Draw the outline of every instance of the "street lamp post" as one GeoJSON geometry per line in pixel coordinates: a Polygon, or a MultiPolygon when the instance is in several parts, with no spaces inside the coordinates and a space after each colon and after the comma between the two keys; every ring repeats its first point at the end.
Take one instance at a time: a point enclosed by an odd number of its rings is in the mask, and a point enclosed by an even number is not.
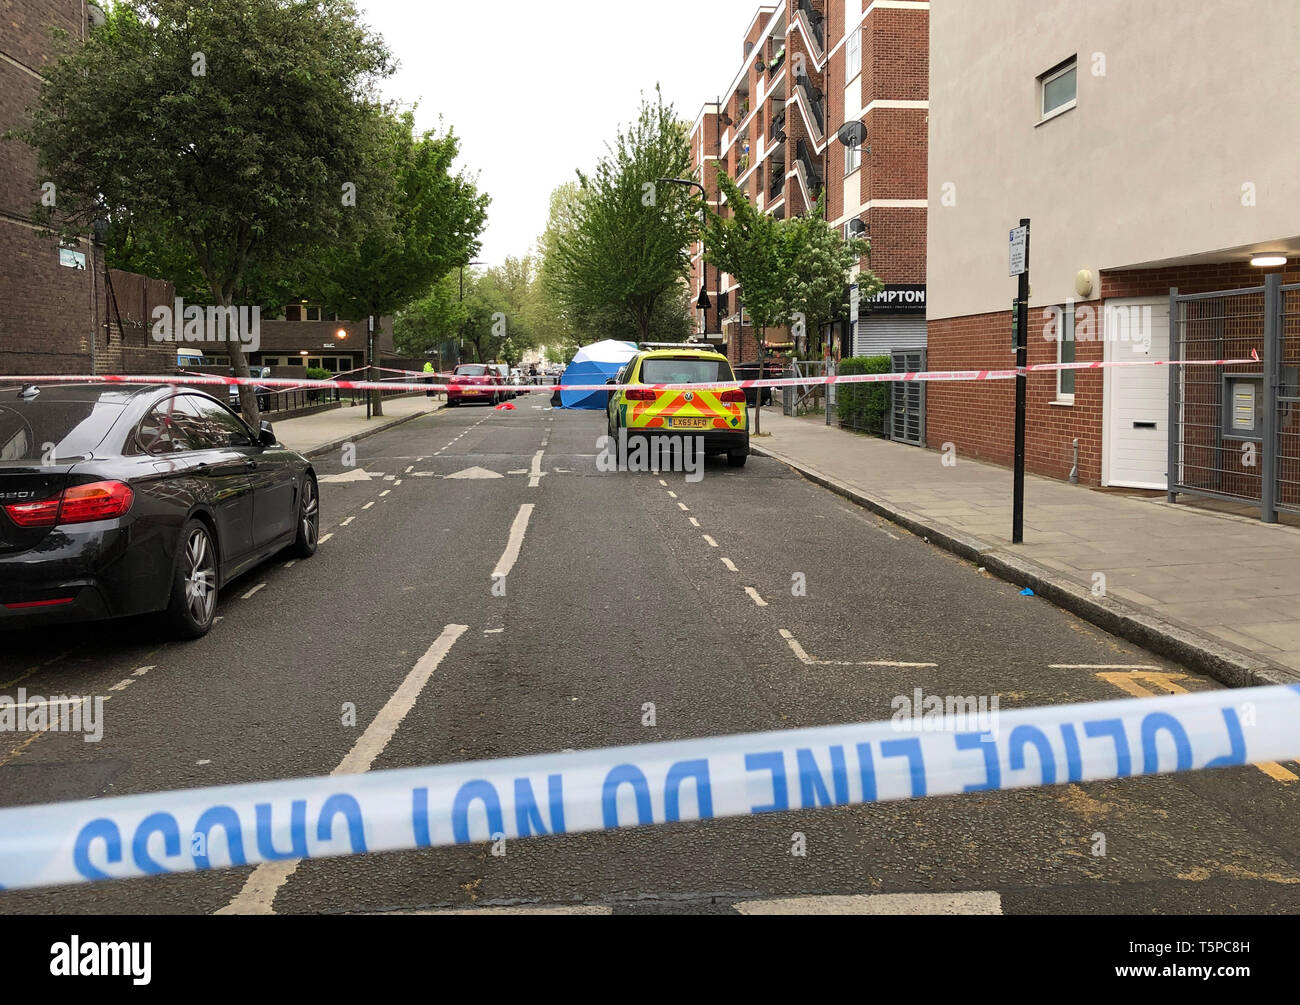
{"type": "Polygon", "coordinates": [[[707,192],[702,184],[691,179],[671,178],[659,178],[658,183],[667,183],[685,185],[699,190],[702,199],[701,212],[701,222],[702,226],[700,238],[702,276],[700,294],[696,304],[697,308],[703,312],[702,326],[703,334],[708,335],[708,311],[712,305],[707,292],[707,261],[705,257],[704,231],[707,226],[707,192]]]}

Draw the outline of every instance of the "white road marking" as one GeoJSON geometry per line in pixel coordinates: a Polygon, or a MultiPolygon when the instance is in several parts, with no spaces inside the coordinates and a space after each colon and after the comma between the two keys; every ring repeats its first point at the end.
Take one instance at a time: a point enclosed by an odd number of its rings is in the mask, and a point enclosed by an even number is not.
{"type": "Polygon", "coordinates": [[[511,526],[507,545],[500,558],[492,575],[494,579],[498,577],[507,576],[513,568],[518,558],[532,512],[535,507],[533,503],[522,504],[511,526]]]}
{"type": "Polygon", "coordinates": [[[693,527],[700,528],[701,526],[697,518],[692,517],[688,518],[691,523],[693,527]]]}
{"type": "Polygon", "coordinates": [[[400,486],[402,483],[402,479],[399,479],[394,482],[394,488],[400,486]]]}
{"type": "Polygon", "coordinates": [[[211,759],[203,759],[196,762],[196,766],[203,766],[208,765],[212,763],[211,759]]]}
{"type": "Polygon", "coordinates": [[[668,487],[667,486],[668,483],[664,480],[663,479],[659,479],[659,484],[664,487],[668,487]]]}
{"type": "Polygon", "coordinates": [[[668,494],[671,498],[676,499],[678,498],[677,494],[673,491],[669,491],[668,494]]]}
{"type": "Polygon", "coordinates": [[[541,468],[541,462],[544,454],[544,450],[538,450],[533,458],[532,465],[529,475],[529,487],[534,488],[540,486],[540,479],[546,475],[541,468]]]}
{"type": "Polygon", "coordinates": [[[455,480],[473,480],[500,479],[505,477],[498,473],[478,466],[474,466],[446,476],[446,479],[455,480]]]}
{"type": "Polygon", "coordinates": [[[340,527],[344,527],[348,526],[355,520],[355,516],[349,516],[340,523],[340,527]]]}
{"type": "Polygon", "coordinates": [[[926,662],[872,661],[844,661],[820,660],[812,658],[788,630],[780,628],[779,633],[786,641],[796,658],[805,665],[814,666],[872,666],[896,668],[935,668],[938,664],[926,662]]]}
{"type": "Polygon", "coordinates": [[[332,532],[321,537],[318,542],[318,545],[322,545],[330,540],[335,536],[332,532]]]}
{"type": "Polygon", "coordinates": [[[292,560],[285,563],[284,568],[287,569],[291,568],[295,565],[297,560],[292,560]]]}
{"type": "Polygon", "coordinates": [[[483,634],[497,634],[502,633],[506,630],[503,628],[497,628],[493,629],[488,629],[484,630],[483,634]]]}
{"type": "Polygon", "coordinates": [[[732,561],[732,560],[726,557],[723,557],[719,560],[732,572],[738,572],[738,569],[732,561]]]}
{"type": "Polygon", "coordinates": [[[382,491],[379,495],[380,498],[383,498],[387,496],[391,493],[391,489],[382,491]]]}
{"type": "Polygon", "coordinates": [[[684,503],[678,502],[679,508],[684,512],[689,512],[688,507],[684,503]]]}
{"type": "Polygon", "coordinates": [[[747,586],[743,588],[757,606],[762,607],[768,606],[767,602],[760,595],[755,588],[747,586]]]}
{"type": "Polygon", "coordinates": [[[318,478],[319,483],[325,484],[330,483],[336,484],[363,481],[369,481],[374,476],[360,468],[352,468],[345,472],[337,474],[322,476],[318,478]]]}
{"type": "Polygon", "coordinates": [[[257,593],[266,587],[267,583],[263,582],[254,587],[246,593],[242,595],[241,599],[246,600],[250,599],[257,593]]]}
{"type": "Polygon", "coordinates": [[[367,510],[375,505],[375,501],[370,501],[363,505],[362,509],[367,510]]]}
{"type": "MultiPolygon", "coordinates": [[[[442,633],[407,676],[331,775],[335,776],[364,773],[369,769],[387,746],[436,669],[468,626],[451,624],[445,627],[442,633]]],[[[296,870],[301,860],[283,860],[258,864],[240,891],[225,907],[218,910],[216,914],[274,914],[274,897],[296,870]]]]}
{"type": "MultiPolygon", "coordinates": [[[[48,708],[52,706],[77,705],[83,704],[87,697],[82,697],[52,700],[43,700],[26,702],[17,704],[6,701],[5,708],[19,708],[30,709],[42,707],[48,708]]],[[[127,679],[109,690],[119,690],[127,684],[132,683],[131,679],[127,679]]]]}
{"type": "Polygon", "coordinates": [[[715,548],[719,547],[717,541],[709,535],[705,534],[704,533],[703,538],[709,546],[715,548]]]}
{"type": "Polygon", "coordinates": [[[135,678],[127,678],[110,687],[108,690],[113,691],[121,691],[135,682],[135,678]]]}
{"type": "Polygon", "coordinates": [[[953,893],[921,893],[799,897],[777,898],[739,902],[732,906],[738,913],[748,915],[999,915],[1003,913],[999,893],[991,890],[953,893]]]}
{"type": "Polygon", "coordinates": [[[414,465],[411,465],[406,468],[404,473],[406,474],[410,474],[414,469],[414,465]]]}
{"type": "Polygon", "coordinates": [[[395,475],[385,475],[385,481],[395,481],[396,477],[395,475]]]}
{"type": "Polygon", "coordinates": [[[146,675],[146,674],[157,667],[154,665],[148,665],[133,671],[132,676],[139,677],[146,675]]]}

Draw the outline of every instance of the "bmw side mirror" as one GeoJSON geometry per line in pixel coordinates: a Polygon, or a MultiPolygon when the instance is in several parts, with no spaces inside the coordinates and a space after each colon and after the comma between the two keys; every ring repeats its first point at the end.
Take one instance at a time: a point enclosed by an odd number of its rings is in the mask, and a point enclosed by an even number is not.
{"type": "Polygon", "coordinates": [[[274,446],[277,442],[271,422],[266,421],[261,421],[258,439],[258,444],[264,448],[268,448],[274,446]]]}

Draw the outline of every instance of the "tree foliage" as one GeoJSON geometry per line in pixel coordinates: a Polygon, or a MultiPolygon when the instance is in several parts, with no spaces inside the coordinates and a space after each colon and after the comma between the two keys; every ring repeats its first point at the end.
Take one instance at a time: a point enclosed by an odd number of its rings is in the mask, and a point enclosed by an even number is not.
{"type": "MultiPolygon", "coordinates": [[[[388,206],[391,181],[378,170],[383,117],[377,111],[376,84],[393,70],[388,49],[360,20],[352,0],[118,0],[103,27],[91,32],[83,44],[69,45],[49,70],[21,138],[38,148],[40,171],[56,185],[55,227],[85,234],[92,220],[129,221],[135,235],[156,238],[164,249],[188,248],[215,304],[231,305],[251,264],[270,264],[334,241],[388,206]],[[355,206],[348,203],[349,186],[356,193],[355,206]]],[[[247,365],[237,341],[228,345],[236,373],[247,375],[247,365]]],[[[251,392],[241,395],[245,415],[256,421],[256,400],[251,392]]]]}
{"type": "Polygon", "coordinates": [[[621,328],[644,340],[650,337],[656,318],[687,284],[690,270],[687,247],[697,235],[700,204],[684,186],[659,183],[659,179],[685,177],[690,171],[689,133],[657,89],[654,102],[644,100],[633,125],[621,130],[590,176],[580,172],[577,189],[562,189],[553,197],[551,222],[544,240],[544,278],[548,294],[560,303],[569,333],[585,338],[597,324],[610,327],[603,337],[617,337],[621,328]]]}

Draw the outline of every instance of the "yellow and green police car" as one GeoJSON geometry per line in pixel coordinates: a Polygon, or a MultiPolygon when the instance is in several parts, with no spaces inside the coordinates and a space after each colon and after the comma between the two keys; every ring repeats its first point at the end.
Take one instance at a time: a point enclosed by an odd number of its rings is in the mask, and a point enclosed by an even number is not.
{"type": "Polygon", "coordinates": [[[640,350],[609,383],[638,385],[687,384],[717,384],[722,386],[706,389],[666,390],[633,387],[611,391],[607,408],[608,432],[613,439],[641,437],[649,439],[668,436],[702,438],[705,454],[726,454],[730,466],[743,467],[749,454],[749,432],[745,392],[738,386],[725,386],[737,382],[727,358],[718,352],[685,344],[640,344],[640,350]]]}

